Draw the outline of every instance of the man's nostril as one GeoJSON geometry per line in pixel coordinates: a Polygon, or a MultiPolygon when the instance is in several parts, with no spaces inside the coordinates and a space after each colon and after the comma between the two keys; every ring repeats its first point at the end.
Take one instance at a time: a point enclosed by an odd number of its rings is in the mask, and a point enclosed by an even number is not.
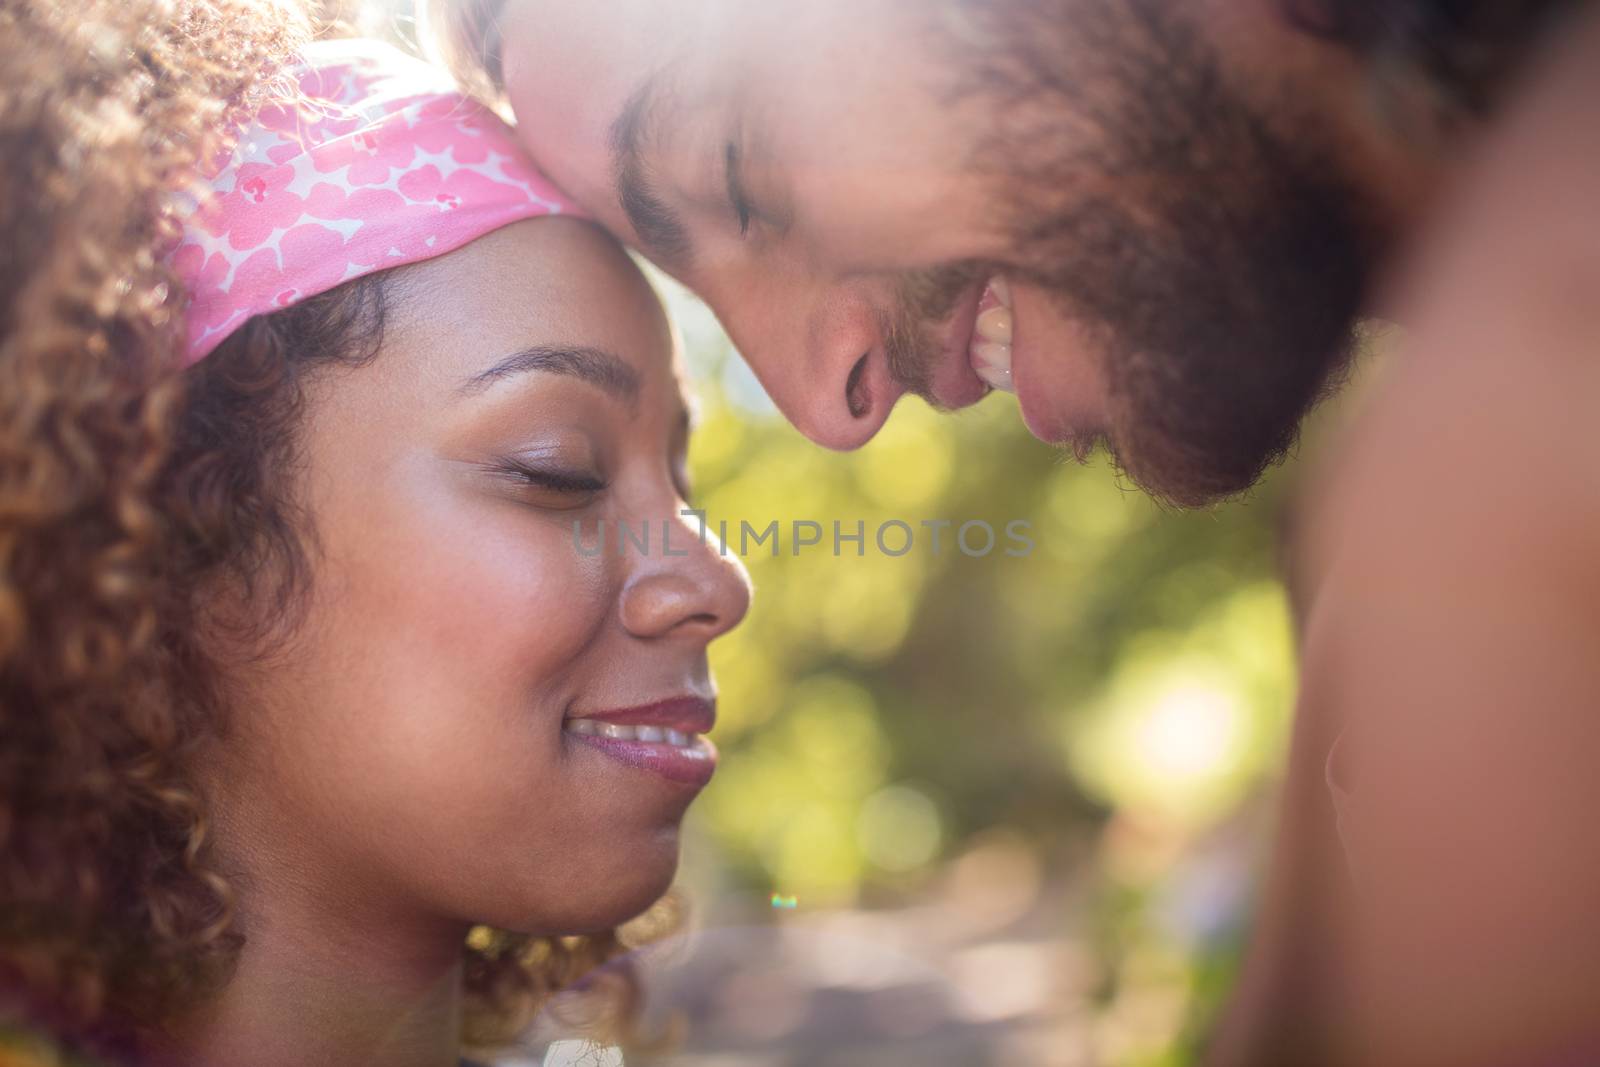
{"type": "Polygon", "coordinates": [[[869,353],[863,355],[853,367],[847,379],[846,388],[846,397],[848,410],[853,418],[861,418],[868,414],[872,405],[870,395],[862,384],[867,365],[869,353]]]}

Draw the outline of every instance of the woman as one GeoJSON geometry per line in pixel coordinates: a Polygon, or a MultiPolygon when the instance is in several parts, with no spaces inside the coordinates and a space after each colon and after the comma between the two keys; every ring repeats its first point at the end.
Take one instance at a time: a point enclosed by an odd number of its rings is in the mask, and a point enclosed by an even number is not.
{"type": "MultiPolygon", "coordinates": [[[[372,42],[318,42],[288,71],[233,72],[232,100],[269,85],[227,160],[206,182],[169,264],[192,300],[179,333],[156,265],[129,279],[106,307],[8,295],[0,665],[4,681],[4,1006],[14,1022],[123,1063],[454,1065],[464,1038],[485,1045],[514,1032],[545,993],[573,982],[620,947],[613,928],[659,899],[675,872],[678,821],[714,766],[706,644],[739,621],[749,598],[743,574],[681,522],[687,425],[662,308],[623,252],[566,208],[490,115],[451,92],[424,66],[372,42]],[[671,551],[583,554],[599,526],[671,530],[671,551]],[[46,340],[76,366],[72,377],[52,369],[46,340]]],[[[238,56],[295,43],[299,27],[269,6],[191,4],[169,34],[106,6],[97,63],[126,61],[196,101],[217,85],[182,84],[209,34],[240,36],[238,56]]],[[[15,15],[38,43],[72,39],[62,15],[15,15]]],[[[77,126],[55,127],[58,190],[71,184],[77,126]]],[[[168,140],[194,153],[198,106],[168,140]]]]}

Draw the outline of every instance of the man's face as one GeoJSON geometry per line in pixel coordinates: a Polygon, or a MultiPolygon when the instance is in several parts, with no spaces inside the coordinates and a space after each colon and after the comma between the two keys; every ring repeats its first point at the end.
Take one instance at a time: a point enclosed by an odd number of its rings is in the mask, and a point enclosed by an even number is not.
{"type": "Polygon", "coordinates": [[[1026,426],[1039,438],[1080,450],[1103,439],[1142,486],[1178,503],[1198,503],[1244,489],[1292,442],[1295,428],[1340,361],[1363,287],[1365,256],[1353,202],[1303,124],[1286,140],[1284,115],[1264,114],[1228,86],[1209,47],[1162,4],[1119,0],[820,0],[801,5],[702,0],[688,6],[631,0],[585,5],[510,0],[502,22],[505,81],[524,141],[544,169],[611,229],[707,300],[782,411],[812,440],[842,450],[867,442],[906,391],[950,410],[975,402],[992,387],[1015,389],[1026,426]]]}

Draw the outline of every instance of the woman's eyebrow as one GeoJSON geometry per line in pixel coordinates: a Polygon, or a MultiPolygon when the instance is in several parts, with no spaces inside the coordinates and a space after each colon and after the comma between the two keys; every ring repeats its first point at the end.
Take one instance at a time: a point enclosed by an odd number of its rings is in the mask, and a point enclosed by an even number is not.
{"type": "Polygon", "coordinates": [[[486,370],[464,381],[457,389],[457,396],[463,397],[481,393],[500,381],[523,374],[537,372],[560,374],[575,377],[596,386],[629,406],[636,403],[641,388],[638,371],[621,357],[603,349],[580,346],[538,345],[521,350],[502,359],[486,370]]]}

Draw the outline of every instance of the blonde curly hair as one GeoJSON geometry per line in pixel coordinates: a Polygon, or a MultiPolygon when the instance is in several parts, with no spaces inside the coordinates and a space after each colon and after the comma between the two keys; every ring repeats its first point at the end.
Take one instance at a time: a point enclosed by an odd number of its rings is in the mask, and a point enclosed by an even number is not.
{"type": "MultiPolygon", "coordinates": [[[[227,980],[241,947],[232,888],[210,863],[207,812],[189,771],[201,741],[226,726],[217,669],[199,640],[206,590],[220,577],[243,582],[260,611],[249,636],[262,640],[291,618],[304,586],[305,517],[291,507],[288,486],[302,370],[316,361],[367,359],[381,338],[383,278],[376,275],[250,324],[194,370],[175,373],[183,298],[161,257],[179,232],[174,197],[260,99],[313,28],[309,13],[283,0],[0,0],[0,540],[0,1029],[49,1037],[29,1055],[45,1064],[68,1052],[136,1064],[142,1031],[212,996],[227,980]]],[[[507,1041],[554,991],[597,979],[594,969],[624,951],[619,935],[552,939],[478,929],[463,946],[468,1004],[462,1039],[475,1047],[507,1041]]],[[[612,967],[600,981],[620,992],[612,1018],[625,1019],[637,1000],[630,972],[612,967]]]]}

